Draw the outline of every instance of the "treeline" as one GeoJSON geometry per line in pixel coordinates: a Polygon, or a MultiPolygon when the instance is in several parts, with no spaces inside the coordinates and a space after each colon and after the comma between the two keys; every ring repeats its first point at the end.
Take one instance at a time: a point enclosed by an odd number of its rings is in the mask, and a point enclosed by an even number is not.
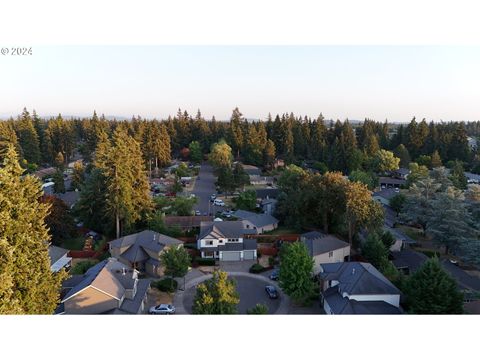
{"type": "Polygon", "coordinates": [[[267,167],[272,158],[280,158],[289,163],[300,165],[306,161],[313,166],[349,174],[355,170],[368,168],[367,164],[379,149],[391,150],[402,160],[401,165],[407,166],[412,160],[423,164],[433,161],[446,164],[455,160],[462,161],[466,170],[480,172],[480,157],[478,151],[471,148],[468,142],[468,136],[479,136],[480,122],[458,122],[438,123],[413,120],[408,124],[396,125],[367,119],[362,123],[352,124],[348,121],[326,121],[322,115],[315,119],[287,114],[268,116],[267,121],[247,121],[236,107],[229,122],[216,121],[214,117],[207,121],[199,110],[194,117],[179,109],[177,115],[163,120],[145,120],[138,116],[129,121],[108,120],[103,116],[94,115],[90,118],[65,120],[61,115],[47,120],[39,118],[34,111],[31,115],[26,109],[16,118],[0,122],[0,143],[13,142],[22,158],[24,167],[32,170],[41,165],[56,165],[60,162],[69,162],[76,148],[85,160],[91,160],[102,133],[111,137],[117,127],[121,124],[127,128],[128,132],[140,145],[145,164],[149,167],[162,166],[169,163],[172,156],[177,156],[194,141],[204,155],[208,153],[212,145],[223,139],[232,147],[234,156],[243,158],[246,163],[267,167]]]}

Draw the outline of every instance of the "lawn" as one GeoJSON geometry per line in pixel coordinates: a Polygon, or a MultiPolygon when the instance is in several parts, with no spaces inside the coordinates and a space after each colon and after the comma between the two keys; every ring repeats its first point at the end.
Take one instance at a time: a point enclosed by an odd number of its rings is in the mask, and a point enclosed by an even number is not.
{"type": "Polygon", "coordinates": [[[79,236],[77,237],[71,238],[64,241],[62,245],[63,248],[70,250],[82,250],[85,242],[85,238],[83,236],[79,236]]]}
{"type": "Polygon", "coordinates": [[[429,238],[424,236],[421,229],[416,228],[403,225],[398,226],[399,231],[400,230],[410,237],[416,241],[421,242],[429,241],[430,239],[429,238]]]}

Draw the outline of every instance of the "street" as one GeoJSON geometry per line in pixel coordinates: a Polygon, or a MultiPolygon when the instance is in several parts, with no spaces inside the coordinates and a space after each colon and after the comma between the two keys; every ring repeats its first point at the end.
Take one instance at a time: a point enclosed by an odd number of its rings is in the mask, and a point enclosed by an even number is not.
{"type": "Polygon", "coordinates": [[[215,214],[215,210],[213,205],[210,201],[210,197],[212,194],[216,194],[216,190],[215,185],[216,178],[213,173],[213,169],[211,165],[207,163],[202,163],[199,174],[195,182],[194,188],[192,192],[198,198],[198,202],[193,209],[200,211],[202,215],[212,213],[213,216],[215,214]]]}

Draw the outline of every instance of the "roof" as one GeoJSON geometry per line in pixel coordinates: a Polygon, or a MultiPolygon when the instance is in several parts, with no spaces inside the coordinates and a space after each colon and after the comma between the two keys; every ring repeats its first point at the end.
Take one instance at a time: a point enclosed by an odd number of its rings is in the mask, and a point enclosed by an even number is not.
{"type": "Polygon", "coordinates": [[[406,168],[400,168],[394,171],[394,172],[402,175],[406,175],[410,174],[410,170],[406,168]]]}
{"type": "Polygon", "coordinates": [[[68,254],[69,250],[57,246],[51,245],[50,245],[48,249],[50,260],[50,265],[52,265],[54,264],[60,259],[64,256],[68,254]]]}
{"type": "MultiPolygon", "coordinates": [[[[89,269],[86,272],[81,278],[76,278],[72,283],[73,286],[61,301],[63,302],[79,293],[88,287],[93,287],[102,292],[116,299],[120,299],[124,296],[125,289],[132,288],[136,277],[136,273],[114,258],[110,258],[100,262],[89,269]],[[132,278],[133,280],[127,279],[132,278]]],[[[66,282],[62,285],[66,287],[66,282]]]]}
{"type": "Polygon", "coordinates": [[[142,262],[148,260],[149,256],[146,250],[149,250],[158,253],[166,246],[171,245],[178,245],[183,243],[179,240],[150,230],[146,230],[141,232],[129,235],[123,237],[109,242],[111,247],[118,248],[128,247],[124,252],[120,254],[121,257],[131,262],[142,262]]]}
{"type": "Polygon", "coordinates": [[[278,224],[278,220],[274,217],[268,214],[258,213],[242,210],[238,210],[233,213],[234,217],[244,220],[246,220],[253,224],[255,227],[260,228],[265,226],[270,225],[278,224]]]}
{"type": "Polygon", "coordinates": [[[164,221],[166,226],[174,226],[176,225],[181,227],[182,228],[189,228],[200,227],[200,223],[203,221],[212,221],[214,217],[210,216],[165,216],[164,221]]]}
{"type": "Polygon", "coordinates": [[[265,198],[267,199],[262,199],[261,201],[261,205],[263,206],[269,204],[276,204],[277,202],[277,200],[275,199],[265,198]]]}
{"type": "Polygon", "coordinates": [[[393,258],[392,262],[397,269],[408,268],[410,272],[414,272],[418,270],[428,258],[425,254],[408,249],[405,249],[401,251],[390,252],[393,258]]]}
{"type": "Polygon", "coordinates": [[[334,286],[326,290],[323,295],[325,300],[328,304],[334,314],[401,314],[402,312],[400,309],[384,301],[359,301],[351,299],[347,297],[342,297],[338,290],[338,286],[334,286]]]}
{"type": "Polygon", "coordinates": [[[382,184],[387,184],[402,185],[406,183],[406,181],[402,179],[398,179],[387,177],[380,177],[379,179],[379,183],[382,184]]]}
{"type": "Polygon", "coordinates": [[[249,175],[261,175],[261,169],[257,167],[252,165],[242,164],[242,166],[245,172],[249,175]]]}
{"type": "Polygon", "coordinates": [[[349,244],[339,239],[333,235],[328,235],[317,231],[313,231],[301,235],[301,240],[306,246],[309,252],[310,256],[314,256],[330,252],[338,249],[345,248],[350,246],[349,244]]]}
{"type": "Polygon", "coordinates": [[[239,220],[240,221],[235,221],[201,222],[201,226],[200,230],[199,239],[201,239],[208,235],[210,235],[216,238],[240,238],[247,234],[254,234],[257,232],[253,229],[247,229],[243,221],[239,220]]]}
{"type": "Polygon", "coordinates": [[[256,197],[259,198],[264,199],[268,197],[269,198],[277,198],[280,193],[280,190],[277,188],[266,188],[264,189],[256,189],[256,197]]]}
{"type": "Polygon", "coordinates": [[[373,192],[372,196],[381,197],[387,200],[389,200],[394,197],[394,196],[399,194],[399,192],[398,192],[393,189],[389,188],[390,189],[383,189],[379,191],[373,192]]]}
{"type": "Polygon", "coordinates": [[[141,305],[146,295],[150,285],[150,281],[147,279],[138,279],[137,288],[134,299],[124,299],[121,306],[118,310],[133,314],[135,314],[139,312],[141,305]]]}
{"type": "Polygon", "coordinates": [[[401,293],[394,285],[373,266],[369,263],[357,262],[341,262],[343,263],[321,264],[322,272],[319,274],[322,279],[329,280],[336,280],[340,283],[338,285],[340,293],[346,293],[350,295],[370,295],[375,294],[400,295],[401,293]]]}
{"type": "Polygon", "coordinates": [[[203,251],[201,250],[210,251],[235,251],[252,250],[256,250],[257,248],[257,239],[243,239],[243,242],[227,242],[223,244],[219,245],[215,247],[210,246],[208,247],[203,247],[198,250],[203,251]]]}
{"type": "Polygon", "coordinates": [[[458,287],[463,290],[467,290],[480,291],[480,278],[473,276],[469,274],[458,266],[451,263],[448,260],[444,259],[440,261],[444,269],[454,278],[457,283],[458,287]]]}

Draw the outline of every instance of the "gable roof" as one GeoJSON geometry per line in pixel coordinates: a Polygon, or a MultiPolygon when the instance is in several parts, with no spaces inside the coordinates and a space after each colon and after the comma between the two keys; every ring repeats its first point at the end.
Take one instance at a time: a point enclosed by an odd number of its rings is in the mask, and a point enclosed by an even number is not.
{"type": "Polygon", "coordinates": [[[410,272],[414,272],[418,270],[428,258],[425,254],[408,249],[405,249],[400,251],[390,252],[393,258],[392,262],[397,269],[408,268],[410,272]]]}
{"type": "Polygon", "coordinates": [[[306,246],[309,252],[310,256],[314,256],[330,252],[338,249],[345,248],[350,246],[349,244],[337,238],[336,236],[329,234],[328,235],[317,231],[312,231],[301,235],[300,239],[306,246]]]}
{"type": "Polygon", "coordinates": [[[263,189],[256,189],[256,197],[259,198],[264,199],[268,197],[269,198],[277,198],[280,193],[280,190],[277,188],[265,188],[263,189]]]}
{"type": "Polygon", "coordinates": [[[338,286],[341,294],[346,293],[350,295],[386,294],[391,295],[400,295],[401,293],[390,281],[373,266],[369,263],[357,262],[341,262],[343,263],[321,264],[322,272],[319,274],[322,279],[329,280],[335,280],[339,282],[338,286]]]}
{"type": "Polygon", "coordinates": [[[177,225],[181,227],[182,228],[189,228],[200,227],[201,222],[204,221],[211,221],[213,220],[213,216],[165,216],[164,221],[166,226],[172,226],[177,225]]]}
{"type": "Polygon", "coordinates": [[[274,217],[268,214],[260,213],[256,213],[248,211],[242,210],[238,210],[233,213],[233,216],[240,219],[249,221],[251,223],[258,228],[259,227],[261,227],[269,225],[278,224],[278,220],[274,217]]]}
{"type": "Polygon", "coordinates": [[[51,245],[50,245],[48,249],[50,260],[50,265],[51,265],[55,264],[58,260],[67,254],[68,254],[69,250],[57,246],[51,245]]]}
{"type": "Polygon", "coordinates": [[[212,221],[213,222],[202,222],[200,232],[199,239],[201,239],[208,235],[212,236],[215,238],[240,238],[247,234],[254,234],[257,232],[253,229],[247,229],[243,221],[220,221],[216,222],[212,221]]]}
{"type": "Polygon", "coordinates": [[[116,248],[128,247],[129,248],[119,255],[131,262],[146,261],[149,257],[145,250],[149,250],[158,253],[166,246],[183,244],[180,240],[161,234],[151,230],[146,230],[141,232],[125,236],[109,242],[110,246],[116,248]]]}

